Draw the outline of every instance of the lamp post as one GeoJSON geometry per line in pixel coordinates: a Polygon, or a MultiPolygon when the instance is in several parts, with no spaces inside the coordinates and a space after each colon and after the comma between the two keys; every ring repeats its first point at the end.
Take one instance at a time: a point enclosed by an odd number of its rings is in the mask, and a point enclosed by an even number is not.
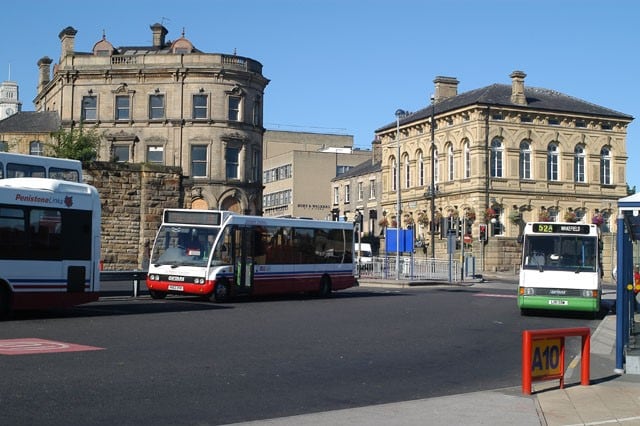
{"type": "Polygon", "coordinates": [[[431,137],[431,204],[431,225],[430,229],[431,245],[431,257],[435,260],[435,221],[434,223],[435,215],[435,160],[434,156],[435,152],[435,141],[434,137],[435,131],[435,123],[434,119],[435,113],[434,101],[434,97],[432,94],[431,99],[431,119],[430,123],[431,137]]]}
{"type": "Polygon", "coordinates": [[[396,173],[397,208],[396,227],[396,280],[400,280],[400,244],[401,196],[401,181],[400,177],[401,163],[400,158],[401,152],[399,123],[400,119],[406,116],[407,112],[401,109],[397,109],[395,112],[396,120],[396,136],[397,150],[396,173]]]}

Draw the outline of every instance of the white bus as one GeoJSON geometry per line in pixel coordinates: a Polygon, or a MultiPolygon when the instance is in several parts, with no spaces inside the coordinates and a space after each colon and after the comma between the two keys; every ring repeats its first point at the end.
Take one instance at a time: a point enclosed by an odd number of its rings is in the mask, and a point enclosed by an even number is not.
{"type": "Polygon", "coordinates": [[[354,254],[354,223],[282,218],[273,218],[240,215],[226,211],[206,210],[166,209],[153,246],[146,284],[153,298],[164,298],[167,294],[198,295],[221,303],[239,294],[256,295],[301,292],[312,292],[327,297],[331,291],[344,289],[357,285],[354,254]]]}
{"type": "Polygon", "coordinates": [[[565,311],[584,311],[596,313],[600,310],[602,269],[602,245],[599,228],[593,224],[539,222],[535,223],[527,223],[524,230],[522,262],[520,270],[517,304],[524,316],[535,309],[565,311]]]}
{"type": "Polygon", "coordinates": [[[101,224],[101,207],[98,192],[94,187],[86,184],[43,178],[13,178],[0,180],[0,313],[6,316],[11,310],[24,309],[45,309],[55,307],[66,307],[97,300],[100,291],[99,274],[101,224]]]}
{"type": "Polygon", "coordinates": [[[77,160],[22,154],[4,152],[0,152],[0,179],[26,177],[32,177],[49,178],[77,182],[83,182],[82,163],[77,160]]]}

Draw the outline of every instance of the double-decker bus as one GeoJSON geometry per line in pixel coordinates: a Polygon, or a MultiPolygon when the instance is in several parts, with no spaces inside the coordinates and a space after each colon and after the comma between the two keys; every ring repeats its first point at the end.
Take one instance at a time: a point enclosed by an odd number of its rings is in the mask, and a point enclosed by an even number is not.
{"type": "Polygon", "coordinates": [[[275,218],[241,215],[227,211],[209,210],[167,209],[163,212],[163,220],[154,241],[146,283],[152,298],[164,298],[167,294],[198,295],[219,302],[224,302],[239,294],[258,295],[300,292],[313,292],[327,297],[332,291],[344,289],[357,285],[354,255],[354,227],[353,223],[286,218],[275,218]]]}
{"type": "Polygon", "coordinates": [[[0,314],[5,317],[11,310],[24,309],[44,309],[56,307],[67,307],[96,300],[99,296],[99,272],[101,221],[101,207],[98,192],[94,187],[87,184],[44,178],[13,178],[0,180],[0,314]]]}
{"type": "Polygon", "coordinates": [[[522,262],[520,270],[517,303],[523,316],[535,309],[548,310],[583,311],[596,313],[600,311],[602,268],[602,245],[599,227],[593,224],[547,222],[526,223],[524,230],[522,262]]]}
{"type": "Polygon", "coordinates": [[[4,152],[0,152],[0,179],[10,178],[31,177],[49,178],[77,182],[83,182],[82,167],[82,163],[77,160],[22,154],[4,152]]]}

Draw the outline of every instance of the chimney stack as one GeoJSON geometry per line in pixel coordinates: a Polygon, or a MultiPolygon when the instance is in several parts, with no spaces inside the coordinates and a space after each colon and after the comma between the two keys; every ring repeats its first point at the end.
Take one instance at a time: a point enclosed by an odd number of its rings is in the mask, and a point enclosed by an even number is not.
{"type": "Polygon", "coordinates": [[[45,86],[50,82],[50,66],[52,62],[50,58],[45,56],[39,60],[37,64],[39,69],[39,76],[38,86],[37,88],[39,94],[45,86]]]}
{"type": "Polygon", "coordinates": [[[512,87],[511,102],[515,104],[522,105],[527,105],[526,97],[524,91],[524,80],[526,76],[524,72],[515,70],[510,75],[512,82],[512,87]]]}
{"type": "Polygon", "coordinates": [[[433,102],[437,103],[448,98],[453,97],[457,95],[457,88],[459,81],[453,77],[437,76],[434,80],[435,88],[435,92],[433,102]]]}
{"type": "Polygon", "coordinates": [[[59,34],[59,38],[61,41],[62,48],[61,55],[61,59],[65,58],[67,55],[71,55],[74,53],[75,43],[75,36],[78,32],[73,27],[69,26],[62,30],[59,34]]]}
{"type": "Polygon", "coordinates": [[[162,24],[157,23],[149,27],[152,29],[153,39],[153,46],[157,48],[162,48],[165,44],[165,37],[168,33],[168,31],[162,24]]]}

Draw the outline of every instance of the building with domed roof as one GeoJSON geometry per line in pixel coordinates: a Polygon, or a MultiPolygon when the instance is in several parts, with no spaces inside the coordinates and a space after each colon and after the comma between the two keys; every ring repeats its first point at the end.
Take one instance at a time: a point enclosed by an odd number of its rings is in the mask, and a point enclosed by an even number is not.
{"type": "Polygon", "coordinates": [[[192,207],[225,209],[250,214],[262,214],[263,101],[265,88],[270,81],[262,75],[262,64],[256,60],[234,54],[208,53],[198,50],[183,32],[174,42],[167,39],[168,30],[159,23],[150,26],[153,41],[150,46],[115,46],[104,33],[89,52],[75,51],[76,30],[71,26],[60,31],[61,53],[57,63],[45,55],[38,62],[39,72],[38,91],[34,101],[36,112],[57,112],[63,129],[85,128],[97,131],[102,138],[97,160],[155,164],[180,167],[191,189],[192,207]]]}

